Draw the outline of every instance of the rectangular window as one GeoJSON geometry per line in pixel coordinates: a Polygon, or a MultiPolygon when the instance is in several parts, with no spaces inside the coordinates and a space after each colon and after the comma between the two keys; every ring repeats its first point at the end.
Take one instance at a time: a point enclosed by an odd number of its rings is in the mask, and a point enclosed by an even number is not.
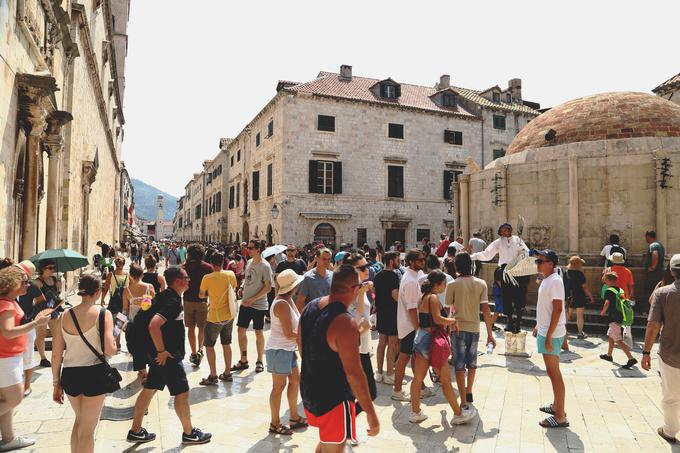
{"type": "Polygon", "coordinates": [[[403,139],[404,137],[404,128],[403,124],[388,123],[388,137],[390,138],[403,139]]]}
{"type": "Polygon", "coordinates": [[[259,178],[260,172],[255,170],[252,174],[252,200],[255,200],[254,201],[259,199],[259,178]]]}
{"type": "Polygon", "coordinates": [[[311,160],[309,163],[309,193],[334,194],[338,194],[342,193],[342,163],[335,161],[321,161],[311,160]]]}
{"type": "Polygon", "coordinates": [[[261,135],[259,131],[256,135],[256,147],[259,147],[261,142],[261,135]]]}
{"type": "Polygon", "coordinates": [[[505,150],[503,149],[494,149],[493,152],[493,158],[494,160],[505,156],[505,150]]]}
{"type": "Polygon", "coordinates": [[[507,93],[506,95],[506,99],[507,103],[512,103],[512,95],[511,93],[507,93]]]}
{"type": "Polygon", "coordinates": [[[499,103],[500,101],[500,93],[495,92],[493,93],[492,94],[492,98],[493,102],[499,103]]]}
{"type": "Polygon", "coordinates": [[[367,229],[365,228],[357,228],[357,247],[361,247],[365,244],[367,243],[367,229]]]}
{"type": "Polygon", "coordinates": [[[267,137],[272,137],[274,132],[274,124],[273,120],[270,120],[269,124],[268,122],[267,137]]]}
{"type": "Polygon", "coordinates": [[[234,165],[234,158],[233,154],[230,158],[230,166],[233,167],[234,165]]]}
{"type": "Polygon", "coordinates": [[[388,165],[388,197],[404,198],[404,166],[388,165]]]}
{"type": "Polygon", "coordinates": [[[424,239],[431,239],[430,236],[430,230],[428,229],[416,229],[416,241],[419,242],[423,240],[424,239]]]}
{"type": "Polygon", "coordinates": [[[200,205],[195,206],[195,219],[200,219],[201,217],[202,205],[198,204],[200,205]]]}
{"type": "Polygon", "coordinates": [[[493,127],[494,129],[505,130],[506,128],[506,117],[503,115],[493,115],[493,127]]]}
{"type": "Polygon", "coordinates": [[[235,198],[235,206],[238,207],[240,206],[240,183],[237,183],[236,187],[235,198]]]}
{"type": "Polygon", "coordinates": [[[444,141],[447,143],[454,145],[462,145],[463,143],[463,134],[461,131],[457,131],[445,130],[444,133],[444,141]]]}
{"type": "Polygon", "coordinates": [[[390,84],[384,83],[380,85],[381,96],[385,98],[392,99],[397,99],[400,95],[400,87],[390,84]]]}
{"type": "Polygon", "coordinates": [[[229,196],[228,205],[229,209],[233,209],[234,207],[234,200],[235,188],[234,186],[230,186],[229,189],[229,196]]]}
{"type": "Polygon", "coordinates": [[[317,126],[317,130],[322,131],[335,132],[335,117],[333,116],[322,115],[318,115],[317,126]]]}
{"type": "Polygon", "coordinates": [[[237,162],[239,162],[241,158],[241,152],[240,148],[237,152],[237,162]]]}
{"type": "Polygon", "coordinates": [[[268,164],[267,169],[267,196],[271,196],[273,193],[273,164],[268,164]]]}
{"type": "Polygon", "coordinates": [[[458,176],[462,174],[462,170],[444,170],[443,185],[443,195],[444,199],[449,200],[453,199],[452,198],[451,188],[452,182],[457,182],[458,176]]]}
{"type": "Polygon", "coordinates": [[[456,105],[456,97],[454,94],[450,93],[444,93],[442,99],[442,104],[447,107],[455,107],[456,105]]]}

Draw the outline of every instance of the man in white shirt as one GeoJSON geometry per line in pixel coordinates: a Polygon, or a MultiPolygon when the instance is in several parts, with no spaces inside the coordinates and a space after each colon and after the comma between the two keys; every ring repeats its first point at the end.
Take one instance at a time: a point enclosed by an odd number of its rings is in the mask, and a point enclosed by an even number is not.
{"type": "Polygon", "coordinates": [[[561,347],[566,333],[565,298],[564,285],[561,277],[555,270],[558,263],[558,256],[554,251],[546,249],[538,252],[536,262],[539,272],[544,276],[538,291],[536,323],[533,334],[537,337],[537,351],[542,354],[547,373],[551,381],[554,397],[552,404],[541,407],[540,411],[551,415],[542,421],[538,425],[547,428],[569,427],[565,411],[565,385],[559,368],[561,347]]]}
{"type": "Polygon", "coordinates": [[[605,267],[610,267],[611,265],[609,258],[613,253],[617,252],[622,253],[625,259],[626,253],[626,249],[619,245],[620,237],[616,234],[612,234],[609,238],[609,242],[603,248],[600,254],[603,263],[605,267]]]}
{"type": "MultiPolygon", "coordinates": [[[[470,239],[468,245],[468,250],[470,254],[478,253],[483,251],[487,246],[486,242],[482,239],[479,231],[473,233],[473,238],[470,239]]],[[[474,269],[474,276],[477,277],[480,275],[482,261],[473,261],[474,269]]]]}
{"type": "MultiPolygon", "coordinates": [[[[500,237],[487,246],[484,251],[471,254],[471,259],[477,261],[490,261],[498,253],[498,265],[503,270],[507,264],[513,260],[523,251],[527,251],[528,249],[524,242],[517,236],[512,236],[512,225],[505,223],[499,227],[498,233],[500,237]]],[[[523,310],[526,304],[526,297],[530,276],[515,277],[518,284],[517,286],[504,280],[501,285],[504,308],[504,314],[508,317],[508,322],[505,330],[519,333],[521,325],[523,310]],[[513,313],[516,317],[516,321],[513,321],[513,313]]]]}
{"type": "Polygon", "coordinates": [[[397,328],[400,345],[400,352],[395,367],[395,378],[392,399],[400,401],[410,401],[410,397],[402,388],[402,384],[405,373],[405,369],[412,356],[415,333],[418,327],[418,305],[422,295],[420,287],[419,278],[423,274],[422,270],[426,261],[423,252],[418,249],[412,249],[406,254],[405,261],[408,267],[400,282],[397,310],[397,328]]]}

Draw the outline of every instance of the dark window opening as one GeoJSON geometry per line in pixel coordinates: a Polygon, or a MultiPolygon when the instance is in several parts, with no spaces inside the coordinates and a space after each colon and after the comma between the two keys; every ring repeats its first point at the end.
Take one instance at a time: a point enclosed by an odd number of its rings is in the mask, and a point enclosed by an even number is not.
{"type": "Polygon", "coordinates": [[[442,98],[442,102],[444,106],[451,107],[455,107],[456,105],[456,97],[454,94],[450,93],[444,93],[442,98]]]}
{"type": "Polygon", "coordinates": [[[261,135],[259,131],[256,135],[256,147],[259,147],[261,142],[261,135]]]}
{"type": "Polygon", "coordinates": [[[505,155],[505,150],[503,149],[494,149],[493,152],[493,158],[494,160],[498,158],[506,156],[505,155]]]}
{"type": "Polygon", "coordinates": [[[367,239],[367,229],[365,228],[357,228],[357,247],[361,247],[368,242],[367,239]]]}
{"type": "Polygon", "coordinates": [[[322,115],[318,115],[317,124],[317,130],[322,131],[335,132],[335,117],[333,116],[322,115]]]}
{"type": "Polygon", "coordinates": [[[402,124],[389,123],[388,126],[388,137],[390,138],[403,139],[404,137],[404,125],[402,124]]]}
{"type": "Polygon", "coordinates": [[[443,195],[445,200],[451,200],[452,196],[451,187],[453,182],[457,182],[459,174],[462,174],[462,170],[444,170],[443,183],[443,195]]]}
{"type": "Polygon", "coordinates": [[[505,130],[506,128],[506,117],[502,115],[493,115],[493,127],[494,129],[505,130]]]}
{"type": "Polygon", "coordinates": [[[388,197],[404,198],[404,166],[388,165],[388,197]]]}
{"type": "Polygon", "coordinates": [[[267,169],[267,196],[271,196],[273,192],[273,164],[268,164],[267,169]]]}
{"type": "Polygon", "coordinates": [[[260,172],[255,170],[252,174],[252,200],[255,200],[254,201],[259,199],[259,178],[260,172]]]}
{"type": "Polygon", "coordinates": [[[274,132],[274,123],[272,119],[268,124],[268,133],[267,137],[272,137],[274,132]]]}
{"type": "Polygon", "coordinates": [[[463,143],[463,134],[461,131],[457,131],[445,130],[444,133],[444,141],[447,143],[454,145],[462,145],[463,143]]]}

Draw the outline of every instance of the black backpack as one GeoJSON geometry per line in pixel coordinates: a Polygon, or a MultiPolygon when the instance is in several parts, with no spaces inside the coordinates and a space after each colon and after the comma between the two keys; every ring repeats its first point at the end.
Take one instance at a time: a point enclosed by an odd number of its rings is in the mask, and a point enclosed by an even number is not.
{"type": "Polygon", "coordinates": [[[111,296],[109,302],[108,306],[108,310],[114,314],[121,312],[123,308],[123,292],[125,288],[125,284],[127,281],[127,274],[123,281],[123,286],[119,283],[115,273],[112,273],[112,277],[116,280],[117,285],[116,289],[111,296]]]}
{"type": "Polygon", "coordinates": [[[626,254],[624,248],[617,244],[612,244],[609,254],[610,256],[614,254],[612,253],[621,253],[624,257],[625,260],[626,254]]]}
{"type": "Polygon", "coordinates": [[[158,310],[155,297],[152,300],[152,306],[147,310],[140,310],[134,318],[134,320],[128,322],[126,330],[126,340],[129,352],[137,356],[145,357],[148,364],[155,358],[156,352],[149,330],[149,325],[151,320],[158,310]]]}

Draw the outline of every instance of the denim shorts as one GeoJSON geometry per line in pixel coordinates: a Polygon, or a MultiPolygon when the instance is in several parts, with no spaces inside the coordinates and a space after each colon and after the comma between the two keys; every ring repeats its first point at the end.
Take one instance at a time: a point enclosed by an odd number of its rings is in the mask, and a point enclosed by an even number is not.
{"type": "Polygon", "coordinates": [[[269,373],[283,375],[290,375],[293,369],[298,367],[296,354],[295,351],[291,351],[280,349],[268,349],[265,351],[267,368],[269,373]]]}
{"type": "Polygon", "coordinates": [[[460,331],[457,335],[454,330],[451,335],[454,358],[453,357],[455,371],[465,371],[465,369],[477,369],[477,351],[478,347],[479,333],[460,331]]]}
{"type": "Polygon", "coordinates": [[[413,344],[413,352],[421,354],[425,359],[429,360],[430,356],[430,351],[432,343],[433,337],[432,333],[428,330],[419,328],[415,336],[413,344]]]}

